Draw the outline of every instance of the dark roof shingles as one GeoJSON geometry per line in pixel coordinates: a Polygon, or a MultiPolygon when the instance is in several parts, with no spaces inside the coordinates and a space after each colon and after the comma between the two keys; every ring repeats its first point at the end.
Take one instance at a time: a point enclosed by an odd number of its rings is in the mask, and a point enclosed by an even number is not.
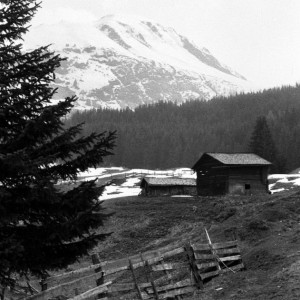
{"type": "Polygon", "coordinates": [[[205,153],[208,155],[212,157],[222,163],[228,165],[268,165],[272,164],[268,161],[253,153],[205,153]]]}

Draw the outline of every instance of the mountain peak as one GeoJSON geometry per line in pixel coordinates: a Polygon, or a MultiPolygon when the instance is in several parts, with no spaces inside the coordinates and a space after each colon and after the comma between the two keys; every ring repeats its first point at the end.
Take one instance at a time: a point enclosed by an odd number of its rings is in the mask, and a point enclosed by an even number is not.
{"type": "Polygon", "coordinates": [[[64,57],[69,58],[57,71],[57,79],[56,86],[60,88],[56,97],[61,98],[72,93],[79,94],[79,102],[84,108],[88,106],[121,108],[128,106],[133,108],[141,104],[164,100],[180,102],[193,98],[209,99],[217,95],[226,95],[244,90],[247,83],[242,76],[230,69],[213,56],[208,49],[198,46],[186,37],[177,33],[173,28],[166,27],[154,21],[121,14],[102,17],[99,21],[81,24],[63,22],[58,24],[42,25],[31,29],[26,38],[26,43],[32,48],[38,45],[52,44],[54,49],[64,57]]]}
{"type": "Polygon", "coordinates": [[[109,15],[102,18],[97,24],[97,28],[105,34],[112,40],[122,47],[135,55],[143,56],[157,61],[170,63],[172,65],[176,65],[181,68],[192,68],[197,72],[202,69],[206,69],[205,74],[216,75],[216,70],[241,79],[245,78],[225,65],[220,63],[210,52],[207,48],[201,48],[187,38],[177,33],[173,28],[164,26],[154,21],[141,19],[135,17],[124,15],[109,15]],[[172,56],[172,61],[169,60],[172,56]]]}

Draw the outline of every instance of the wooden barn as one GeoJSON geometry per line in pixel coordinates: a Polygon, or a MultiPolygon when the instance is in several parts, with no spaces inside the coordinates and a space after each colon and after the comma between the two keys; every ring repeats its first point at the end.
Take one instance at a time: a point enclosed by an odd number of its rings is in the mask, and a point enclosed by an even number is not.
{"type": "Polygon", "coordinates": [[[197,195],[196,180],[192,178],[166,178],[144,177],[141,183],[142,190],[141,195],[148,196],[158,196],[179,195],[197,195]]]}
{"type": "Polygon", "coordinates": [[[198,195],[214,195],[235,194],[246,195],[268,193],[268,174],[271,163],[255,154],[251,153],[204,153],[192,168],[197,174],[197,191],[198,195]]]}

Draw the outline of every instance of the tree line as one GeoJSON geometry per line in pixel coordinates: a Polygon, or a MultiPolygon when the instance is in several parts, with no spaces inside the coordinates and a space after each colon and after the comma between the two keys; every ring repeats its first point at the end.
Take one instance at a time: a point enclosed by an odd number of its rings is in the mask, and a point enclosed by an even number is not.
{"type": "Polygon", "coordinates": [[[275,165],[274,172],[292,171],[300,165],[300,85],[269,89],[262,91],[236,95],[228,97],[217,97],[209,101],[196,100],[186,102],[179,106],[170,102],[159,102],[152,105],[139,106],[135,111],[129,109],[117,110],[100,109],[73,113],[65,122],[65,126],[71,126],[80,122],[85,122],[82,133],[87,134],[93,131],[98,131],[102,128],[117,131],[117,146],[114,155],[107,160],[107,164],[132,168],[155,168],[192,167],[203,152],[249,152],[251,135],[255,127],[256,122],[259,117],[265,117],[276,148],[280,161],[272,161],[275,165]]]}

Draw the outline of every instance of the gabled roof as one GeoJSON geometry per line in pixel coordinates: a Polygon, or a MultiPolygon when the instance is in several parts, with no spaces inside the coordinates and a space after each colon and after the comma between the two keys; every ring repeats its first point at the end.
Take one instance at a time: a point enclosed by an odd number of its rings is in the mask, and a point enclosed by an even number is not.
{"type": "Polygon", "coordinates": [[[142,181],[141,185],[143,185],[143,181],[147,182],[150,186],[192,186],[196,186],[196,179],[190,178],[170,178],[166,177],[161,178],[151,177],[145,177],[142,181]]]}
{"type": "Polygon", "coordinates": [[[269,165],[273,164],[268,161],[253,153],[204,153],[193,167],[194,170],[198,164],[203,157],[208,156],[216,160],[222,164],[225,165],[239,165],[258,166],[269,165]]]}

